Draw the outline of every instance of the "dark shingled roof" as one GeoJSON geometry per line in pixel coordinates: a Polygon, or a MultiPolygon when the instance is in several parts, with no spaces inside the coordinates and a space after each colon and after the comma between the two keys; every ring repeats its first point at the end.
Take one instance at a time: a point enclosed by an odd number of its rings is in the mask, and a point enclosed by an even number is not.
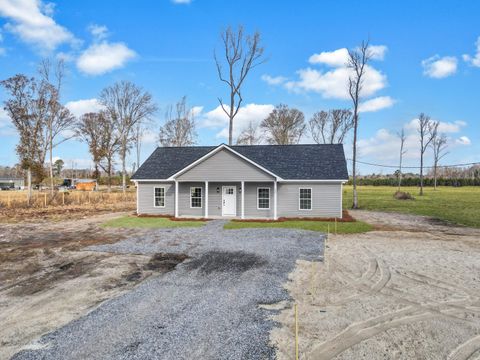
{"type": "MultiPolygon", "coordinates": [[[[348,174],[346,161],[342,144],[328,144],[300,145],[254,145],[228,146],[232,149],[283,179],[298,180],[348,180],[348,174]]],[[[216,146],[195,146],[193,147],[158,147],[136,172],[133,176],[132,180],[151,179],[166,179],[218,147],[216,146]]]]}

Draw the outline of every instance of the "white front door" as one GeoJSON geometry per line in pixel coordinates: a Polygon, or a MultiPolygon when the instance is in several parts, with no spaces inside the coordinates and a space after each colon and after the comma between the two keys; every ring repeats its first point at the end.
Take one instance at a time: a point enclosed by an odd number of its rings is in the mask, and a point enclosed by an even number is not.
{"type": "Polygon", "coordinates": [[[236,186],[223,186],[222,189],[222,216],[236,216],[236,186]]]}

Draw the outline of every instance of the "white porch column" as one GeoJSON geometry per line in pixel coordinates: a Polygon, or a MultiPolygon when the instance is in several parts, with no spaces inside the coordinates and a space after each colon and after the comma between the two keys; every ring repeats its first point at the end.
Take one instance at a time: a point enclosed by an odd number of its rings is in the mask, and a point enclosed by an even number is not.
{"type": "Polygon", "coordinates": [[[244,205],[245,187],[245,182],[243,181],[241,181],[241,219],[243,219],[245,218],[244,209],[244,205]]]}
{"type": "Polygon", "coordinates": [[[205,181],[205,218],[208,218],[209,214],[208,215],[209,199],[209,185],[208,181],[205,181]]]}
{"type": "Polygon", "coordinates": [[[175,217],[178,217],[179,215],[179,207],[178,190],[178,181],[175,180],[175,217]]]}
{"type": "Polygon", "coordinates": [[[274,215],[273,213],[274,220],[276,220],[278,219],[277,212],[277,181],[275,178],[274,185],[274,215]]]}

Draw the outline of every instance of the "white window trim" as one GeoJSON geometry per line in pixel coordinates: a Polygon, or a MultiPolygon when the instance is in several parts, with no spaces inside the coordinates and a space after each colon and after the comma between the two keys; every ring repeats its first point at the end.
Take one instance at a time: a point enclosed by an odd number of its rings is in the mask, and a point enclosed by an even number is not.
{"type": "Polygon", "coordinates": [[[299,187],[298,190],[298,210],[301,211],[312,211],[313,207],[313,189],[310,187],[299,187]],[[300,205],[300,201],[301,199],[300,194],[301,190],[305,190],[303,189],[309,189],[310,191],[311,196],[310,201],[311,199],[311,205],[310,209],[302,209],[300,205]]]}
{"type": "Polygon", "coordinates": [[[271,191],[270,187],[257,187],[257,210],[270,210],[271,206],[271,191]],[[268,189],[269,198],[268,196],[269,202],[269,207],[267,208],[260,208],[259,205],[259,190],[262,189],[268,189]]]}
{"type": "Polygon", "coordinates": [[[200,186],[194,186],[190,187],[190,194],[189,198],[190,204],[190,209],[202,209],[203,207],[203,188],[200,186]],[[192,206],[192,189],[197,189],[197,188],[201,189],[200,200],[200,205],[202,206],[192,206]]]}
{"type": "Polygon", "coordinates": [[[166,188],[163,186],[154,186],[153,189],[153,204],[154,208],[165,208],[166,206],[166,188]],[[164,195],[164,205],[162,206],[157,206],[156,203],[156,189],[163,189],[164,195]]]}

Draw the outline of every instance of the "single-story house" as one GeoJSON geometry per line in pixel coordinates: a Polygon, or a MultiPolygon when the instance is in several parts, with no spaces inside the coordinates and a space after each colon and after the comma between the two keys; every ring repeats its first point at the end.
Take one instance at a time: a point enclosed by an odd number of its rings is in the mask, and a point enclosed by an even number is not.
{"type": "Polygon", "coordinates": [[[140,167],[131,178],[137,185],[137,215],[168,215],[179,217],[262,219],[276,219],[280,217],[342,217],[342,184],[348,180],[347,166],[342,144],[298,145],[260,145],[230,146],[223,144],[216,146],[168,147],[158,147],[140,167]]]}

